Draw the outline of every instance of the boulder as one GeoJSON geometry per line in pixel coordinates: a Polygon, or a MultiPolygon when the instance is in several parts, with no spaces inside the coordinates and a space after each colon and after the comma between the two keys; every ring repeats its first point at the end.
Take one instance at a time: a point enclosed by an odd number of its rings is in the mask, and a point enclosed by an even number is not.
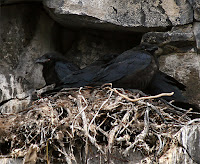
{"type": "Polygon", "coordinates": [[[169,55],[160,56],[159,61],[160,65],[160,69],[164,72],[174,77],[178,80],[182,82],[187,88],[186,87],[186,92],[184,92],[184,95],[188,98],[191,103],[199,104],[200,106],[200,75],[199,77],[200,71],[200,56],[196,53],[172,53],[169,55]]]}
{"type": "Polygon", "coordinates": [[[98,1],[90,0],[65,0],[61,1],[53,0],[47,0],[42,2],[49,13],[51,17],[60,23],[66,26],[84,27],[106,29],[110,29],[114,30],[117,29],[121,29],[135,31],[149,31],[149,28],[155,28],[158,30],[162,30],[162,27],[165,28],[168,26],[174,26],[187,24],[193,22],[193,9],[191,5],[188,1],[180,0],[178,2],[174,0],[166,0],[144,1],[146,0],[128,1],[102,0],[98,1]]]}
{"type": "Polygon", "coordinates": [[[163,164],[180,163],[185,163],[194,164],[199,163],[200,157],[199,151],[200,145],[200,141],[199,143],[200,137],[200,130],[198,122],[197,125],[193,119],[188,125],[183,127],[174,137],[176,138],[176,141],[174,143],[165,155],[164,155],[159,159],[159,163],[163,164]],[[191,122],[191,126],[190,124],[191,122]]]}
{"type": "Polygon", "coordinates": [[[193,8],[194,12],[194,19],[198,21],[200,21],[200,0],[189,0],[189,2],[193,8]]]}
{"type": "Polygon", "coordinates": [[[178,53],[182,52],[183,53],[192,52],[196,52],[196,40],[194,34],[193,27],[194,29],[193,25],[189,24],[190,25],[186,25],[177,27],[173,27],[170,31],[164,32],[149,32],[144,34],[142,38],[142,42],[152,43],[153,44],[157,44],[161,49],[162,47],[162,51],[158,52],[157,51],[157,55],[166,55],[172,53],[178,53]]]}
{"type": "Polygon", "coordinates": [[[194,35],[196,40],[196,46],[198,50],[199,53],[200,47],[200,22],[194,22],[194,29],[193,27],[194,31],[194,35]]]}

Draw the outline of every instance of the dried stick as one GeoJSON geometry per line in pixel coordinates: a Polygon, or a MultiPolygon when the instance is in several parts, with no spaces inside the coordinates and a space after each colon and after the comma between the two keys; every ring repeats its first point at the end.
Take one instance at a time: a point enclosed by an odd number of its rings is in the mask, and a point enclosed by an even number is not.
{"type": "Polygon", "coordinates": [[[86,143],[85,147],[86,159],[88,155],[88,138],[89,134],[87,129],[88,125],[86,115],[84,110],[82,110],[87,108],[82,108],[81,101],[82,97],[83,97],[80,92],[79,90],[78,100],[77,98],[78,101],[77,102],[79,113],[81,113],[81,115],[83,122],[83,127],[86,139],[86,141],[85,145],[86,143]]]}
{"type": "MultiPolygon", "coordinates": [[[[132,110],[128,110],[130,111],[127,111],[125,115],[123,116],[122,120],[119,120],[122,125],[124,128],[123,127],[124,131],[128,126],[124,123],[128,123],[126,122],[128,121],[130,117],[130,112],[131,114],[132,110]]],[[[120,129],[121,131],[121,127],[116,135],[117,136],[118,134],[122,134],[121,133],[120,129]]]]}
{"type": "Polygon", "coordinates": [[[117,91],[117,89],[115,88],[111,89],[111,88],[110,89],[115,91],[113,92],[115,92],[124,98],[132,102],[136,102],[140,100],[153,99],[158,98],[164,96],[171,96],[175,93],[174,92],[168,93],[163,93],[153,96],[141,97],[136,99],[132,99],[125,95],[117,91]]]}
{"type": "Polygon", "coordinates": [[[46,145],[46,156],[47,164],[50,164],[49,159],[48,153],[49,153],[48,147],[49,143],[49,140],[47,140],[46,145]]]}
{"type": "MultiPolygon", "coordinates": [[[[72,134],[74,137],[74,129],[73,126],[74,128],[74,123],[77,117],[81,114],[82,114],[82,113],[88,106],[87,102],[85,100],[86,105],[83,109],[81,106],[81,103],[80,95],[78,95],[78,100],[79,98],[77,105],[78,103],[78,108],[79,112],[74,118],[74,120],[72,124],[72,134]],[[81,108],[80,109],[80,107],[81,107],[81,108]]],[[[84,114],[83,114],[84,116],[85,117],[87,116],[84,114]]],[[[82,96],[81,96],[82,99],[84,97],[82,96]]],[[[87,127],[87,125],[85,125],[86,127],[87,127]]],[[[86,119],[86,117],[85,119],[84,122],[86,119]]],[[[86,122],[87,122],[87,121],[86,120],[86,122]]],[[[87,129],[87,128],[86,128],[86,129],[87,129]]]]}
{"type": "Polygon", "coordinates": [[[135,122],[135,118],[133,117],[131,121],[125,126],[124,127],[119,133],[120,134],[127,128],[129,128],[127,127],[131,125],[134,120],[135,122]]]}
{"type": "Polygon", "coordinates": [[[164,145],[164,143],[163,143],[160,135],[155,133],[155,134],[159,140],[159,149],[156,154],[156,156],[159,156],[163,149],[164,145]]]}
{"type": "Polygon", "coordinates": [[[83,128],[86,139],[86,147],[85,145],[86,157],[87,155],[88,149],[88,145],[87,138],[89,138],[90,142],[96,146],[101,152],[103,154],[105,154],[101,149],[100,147],[96,142],[95,138],[94,138],[90,135],[87,127],[88,127],[88,124],[85,112],[86,111],[82,110],[81,102],[81,98],[84,96],[78,95],[78,100],[77,105],[78,103],[78,109],[81,114],[81,115],[83,122],[83,128]]]}
{"type": "Polygon", "coordinates": [[[100,128],[102,126],[100,125],[104,125],[103,124],[107,119],[106,117],[101,123],[101,124],[96,127],[96,130],[98,130],[107,137],[108,137],[108,133],[104,131],[104,130],[100,128]]]}
{"type": "Polygon", "coordinates": [[[188,122],[187,125],[189,125],[195,122],[200,122],[200,118],[195,118],[197,119],[194,119],[188,122]]]}
{"type": "Polygon", "coordinates": [[[102,108],[109,100],[112,95],[113,91],[111,91],[108,98],[104,101],[100,107],[91,121],[88,128],[88,133],[90,129],[90,127],[91,125],[97,116],[99,112],[102,108]]]}
{"type": "Polygon", "coordinates": [[[118,125],[114,127],[110,132],[108,136],[108,149],[111,154],[111,149],[113,144],[116,132],[120,129],[120,126],[118,125]]]}
{"type": "Polygon", "coordinates": [[[62,150],[57,146],[54,144],[54,147],[61,153],[65,156],[65,161],[66,159],[67,164],[72,164],[71,158],[70,157],[66,152],[64,148],[62,146],[63,150],[62,150]]]}
{"type": "Polygon", "coordinates": [[[149,106],[154,110],[155,110],[156,114],[157,113],[164,123],[167,123],[165,119],[158,109],[156,107],[149,103],[146,104],[149,106]]]}
{"type": "Polygon", "coordinates": [[[122,153],[125,157],[127,155],[130,149],[134,148],[136,144],[140,142],[144,142],[144,140],[147,135],[149,131],[149,109],[147,105],[147,109],[145,113],[144,120],[145,125],[143,130],[140,134],[136,136],[135,140],[130,146],[126,148],[124,152],[122,153]]]}
{"type": "Polygon", "coordinates": [[[192,108],[191,108],[183,114],[178,120],[178,121],[182,121],[180,120],[183,119],[191,110],[192,112],[192,108]]]}
{"type": "Polygon", "coordinates": [[[169,102],[168,102],[165,100],[161,98],[160,100],[166,104],[174,108],[174,109],[178,109],[177,110],[186,112],[189,114],[195,114],[199,115],[200,113],[200,112],[190,112],[192,111],[187,112],[188,110],[186,109],[184,109],[180,107],[178,107],[174,105],[169,102]]]}

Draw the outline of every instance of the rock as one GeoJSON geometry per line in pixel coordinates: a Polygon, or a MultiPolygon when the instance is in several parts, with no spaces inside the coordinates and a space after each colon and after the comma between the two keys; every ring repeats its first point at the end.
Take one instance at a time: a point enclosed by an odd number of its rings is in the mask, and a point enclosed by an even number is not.
{"type": "Polygon", "coordinates": [[[200,1],[198,0],[194,0],[194,6],[193,4],[194,10],[194,18],[198,21],[200,21],[200,1]]]}
{"type": "Polygon", "coordinates": [[[200,62],[200,56],[196,53],[171,53],[170,55],[166,55],[162,56],[159,58],[160,68],[162,71],[174,77],[178,80],[182,82],[187,88],[186,87],[186,92],[184,92],[185,96],[188,98],[191,103],[199,104],[200,105],[200,62]]]}
{"type": "Polygon", "coordinates": [[[177,138],[178,144],[177,142],[173,145],[171,147],[165,155],[164,155],[159,159],[159,163],[163,164],[180,163],[194,164],[199,163],[200,159],[200,153],[199,155],[200,147],[200,130],[198,122],[197,124],[184,126],[175,136],[177,138]],[[189,156],[188,154],[189,152],[189,156]]]}
{"type": "Polygon", "coordinates": [[[198,50],[199,53],[200,47],[200,22],[195,22],[194,25],[194,29],[193,27],[194,31],[194,35],[196,40],[196,46],[198,50]]]}
{"type": "MultiPolygon", "coordinates": [[[[136,33],[115,32],[111,32],[91,30],[84,30],[76,33],[76,38],[78,38],[74,40],[72,45],[70,49],[69,48],[67,52],[62,52],[67,56],[68,60],[72,61],[81,67],[81,68],[86,66],[90,64],[96,60],[100,57],[104,55],[117,54],[119,54],[131,48],[139,43],[141,39],[141,35],[136,33]]],[[[65,42],[64,39],[63,42],[65,42]]]]}
{"type": "Polygon", "coordinates": [[[20,94],[24,93],[24,92],[26,89],[27,84],[24,84],[24,79],[18,78],[12,74],[7,75],[5,72],[2,74],[0,74],[0,103],[1,101],[0,111],[3,113],[9,113],[16,112],[20,110],[23,110],[30,102],[30,97],[23,96],[21,100],[17,99],[17,95],[20,94]],[[2,102],[5,102],[3,105],[2,102]],[[9,100],[8,102],[5,100],[9,100]]]}
{"type": "Polygon", "coordinates": [[[198,21],[200,21],[200,0],[189,0],[189,1],[193,8],[194,12],[194,19],[198,21]]]}
{"type": "Polygon", "coordinates": [[[44,5],[50,14],[51,17],[63,25],[67,26],[84,27],[106,29],[121,29],[135,31],[149,31],[151,28],[160,27],[156,30],[162,30],[161,26],[162,27],[182,25],[190,23],[193,21],[193,10],[191,5],[188,1],[180,0],[177,2],[174,0],[148,1],[121,1],[109,0],[111,1],[103,0],[98,1],[90,0],[65,0],[61,1],[53,0],[47,0],[43,1],[44,5]]]}
{"type": "Polygon", "coordinates": [[[192,24],[178,27],[173,27],[171,31],[165,32],[149,32],[144,34],[142,38],[142,42],[145,42],[160,45],[158,46],[162,48],[162,53],[161,51],[159,55],[164,55],[177,52],[177,53],[190,52],[196,52],[196,41],[194,35],[193,28],[192,24]]]}
{"type": "Polygon", "coordinates": [[[66,26],[81,27],[89,27],[103,29],[113,29],[123,30],[138,31],[142,32],[152,30],[148,28],[152,28],[159,31],[164,29],[168,26],[174,26],[187,24],[193,22],[193,17],[198,20],[199,7],[199,3],[193,0],[187,1],[181,0],[177,1],[173,0],[167,0],[143,1],[145,0],[132,2],[132,1],[120,2],[113,0],[109,1],[105,0],[96,1],[92,0],[64,0],[60,1],[54,0],[27,0],[29,1],[21,0],[3,0],[0,4],[2,5],[9,4],[27,2],[42,2],[52,17],[54,19],[60,23],[66,26]]]}
{"type": "MultiPolygon", "coordinates": [[[[42,67],[34,63],[34,60],[45,52],[50,50],[50,36],[51,28],[55,21],[50,20],[46,14],[41,11],[40,5],[26,4],[28,5],[19,4],[17,5],[1,6],[1,13],[0,18],[1,22],[0,26],[0,42],[1,46],[0,53],[1,60],[0,61],[1,70],[0,71],[0,102],[2,102],[10,99],[15,99],[17,95],[27,91],[31,89],[40,88],[46,84],[42,76],[41,71],[42,67]]],[[[15,104],[14,101],[10,102],[10,107],[8,107],[8,102],[1,107],[2,111],[12,112],[10,111],[16,112],[23,109],[30,103],[29,99],[28,99],[22,101],[16,100],[15,104]]]]}

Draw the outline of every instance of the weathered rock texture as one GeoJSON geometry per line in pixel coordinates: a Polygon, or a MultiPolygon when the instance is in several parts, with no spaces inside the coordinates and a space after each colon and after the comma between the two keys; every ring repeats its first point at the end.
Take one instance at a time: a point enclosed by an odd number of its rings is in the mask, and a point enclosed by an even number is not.
{"type": "MultiPolygon", "coordinates": [[[[1,85],[0,99],[2,103],[2,101],[14,98],[13,103],[14,104],[18,102],[18,99],[15,99],[17,95],[34,88],[42,87],[44,85],[44,81],[40,72],[41,68],[37,65],[34,64],[35,58],[39,56],[44,52],[50,50],[49,28],[47,27],[51,27],[53,21],[47,19],[48,17],[45,13],[41,12],[41,8],[37,5],[32,4],[30,5],[17,5],[5,6],[1,7],[0,24],[1,28],[0,33],[0,41],[1,45],[0,52],[1,58],[0,62],[1,68],[0,72],[1,80],[0,86],[1,85]]],[[[15,108],[10,107],[6,107],[2,109],[5,112],[9,112],[13,111],[22,110],[21,105],[16,105],[15,108]]],[[[27,104],[30,102],[27,100],[27,104]]]]}
{"type": "Polygon", "coordinates": [[[137,29],[137,30],[141,31],[142,29],[141,27],[163,27],[187,24],[193,22],[193,12],[191,4],[188,1],[180,0],[178,2],[173,0],[167,1],[169,0],[153,0],[155,1],[147,0],[124,1],[106,0],[95,1],[93,0],[66,0],[60,1],[52,0],[48,0],[43,2],[50,13],[51,16],[59,22],[65,25],[74,25],[90,27],[104,27],[106,28],[114,25],[124,27],[134,27],[133,31],[137,29]],[[73,21],[68,21],[73,15],[73,21]],[[135,28],[139,27],[141,28],[135,28]]]}
{"type": "MultiPolygon", "coordinates": [[[[200,0],[129,0],[125,1],[107,0],[8,0],[0,1],[0,92],[1,112],[6,113],[16,112],[22,110],[31,103],[31,94],[34,90],[44,86],[45,82],[42,76],[42,66],[34,64],[34,60],[46,52],[52,51],[56,51],[60,52],[70,60],[82,67],[84,67],[97,59],[102,55],[120,53],[133,47],[141,42],[145,42],[157,44],[160,48],[156,53],[159,58],[161,70],[173,76],[185,84],[187,88],[185,95],[191,103],[200,104],[200,58],[199,54],[200,46],[200,19],[200,0]]],[[[195,160],[200,161],[199,156],[193,151],[189,151],[194,155],[195,160]]],[[[183,160],[174,162],[184,163],[183,160]]],[[[194,134],[199,135],[199,130],[194,134]]],[[[200,141],[196,137],[195,142],[200,141]]]]}
{"type": "Polygon", "coordinates": [[[159,163],[163,164],[165,163],[169,164],[174,163],[183,163],[194,164],[199,163],[200,156],[199,152],[200,146],[200,131],[199,124],[195,125],[189,125],[184,127],[176,134],[177,142],[174,143],[171,147],[166,154],[159,159],[159,163]],[[189,156],[188,154],[189,152],[189,156]]]}

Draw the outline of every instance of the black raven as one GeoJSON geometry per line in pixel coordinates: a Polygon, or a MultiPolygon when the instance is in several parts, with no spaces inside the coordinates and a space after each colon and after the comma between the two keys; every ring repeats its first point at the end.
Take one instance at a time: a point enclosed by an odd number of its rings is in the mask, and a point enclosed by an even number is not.
{"type": "Polygon", "coordinates": [[[132,49],[127,51],[126,51],[119,55],[115,54],[109,55],[105,55],[101,58],[92,64],[86,67],[81,70],[76,71],[70,74],[63,79],[64,83],[63,87],[78,87],[88,85],[101,85],[105,83],[113,83],[114,87],[132,88],[143,89],[148,85],[158,67],[157,63],[155,59],[149,52],[153,52],[159,48],[154,45],[146,44],[142,44],[132,49]]]}
{"type": "Polygon", "coordinates": [[[115,87],[136,88],[141,89],[145,87],[151,79],[153,75],[155,70],[157,69],[157,65],[154,59],[149,52],[155,51],[157,48],[157,46],[148,44],[142,44],[138,46],[119,55],[117,54],[105,55],[90,65],[80,70],[76,65],[67,61],[61,54],[54,52],[50,52],[45,54],[41,57],[36,60],[36,63],[39,63],[43,65],[43,75],[45,79],[47,85],[54,83],[56,83],[56,86],[63,84],[61,87],[78,87],[88,85],[100,85],[107,82],[113,82],[115,87]],[[139,75],[143,72],[143,76],[139,75]],[[108,72],[108,75],[104,74],[108,72]],[[109,78],[109,74],[111,75],[109,78]]]}
{"type": "Polygon", "coordinates": [[[98,72],[96,76],[93,80],[94,84],[113,83],[113,87],[121,87],[129,89],[130,88],[135,89],[139,89],[151,95],[154,95],[162,93],[167,93],[174,92],[174,95],[170,96],[162,97],[162,98],[169,102],[173,100],[172,104],[178,107],[188,109],[193,107],[193,111],[198,112],[200,111],[199,107],[195,104],[190,104],[187,99],[183,96],[182,91],[185,91],[186,86],[181,83],[172,77],[163,72],[160,71],[158,61],[153,54],[158,48],[157,46],[148,44],[142,44],[132,49],[127,51],[126,51],[112,60],[104,67],[98,72]]]}
{"type": "Polygon", "coordinates": [[[46,53],[42,56],[37,59],[36,62],[43,65],[43,76],[46,82],[46,85],[49,85],[54,83],[58,86],[59,85],[63,82],[64,77],[66,77],[66,75],[70,74],[75,71],[79,70],[79,67],[76,65],[66,60],[66,58],[59,53],[57,52],[50,52],[46,53]]]}
{"type": "Polygon", "coordinates": [[[157,71],[151,81],[148,86],[147,91],[148,92],[152,95],[160,94],[161,93],[165,93],[174,92],[174,95],[170,96],[162,97],[168,101],[170,101],[174,99],[176,99],[176,101],[182,101],[182,102],[186,101],[186,99],[183,95],[181,91],[185,91],[186,87],[186,86],[179,82],[177,80],[170,76],[160,71],[157,71]]]}
{"type": "Polygon", "coordinates": [[[115,87],[119,87],[128,88],[141,89],[141,90],[145,89],[150,82],[155,73],[158,69],[158,67],[154,58],[149,52],[142,50],[128,50],[118,56],[112,60],[104,67],[98,72],[96,76],[93,80],[92,82],[95,84],[113,83],[114,88],[115,87]]]}
{"type": "Polygon", "coordinates": [[[170,101],[172,101],[172,104],[176,106],[181,108],[188,109],[193,108],[193,111],[196,112],[200,112],[200,111],[199,107],[195,104],[190,104],[186,98],[186,97],[183,96],[182,91],[184,91],[186,90],[186,86],[179,82],[175,79],[167,74],[160,71],[157,71],[146,89],[144,92],[148,93],[151,95],[156,95],[162,93],[166,93],[173,92],[175,93],[171,96],[162,97],[162,99],[164,99],[169,102],[170,101]]]}
{"type": "MultiPolygon", "coordinates": [[[[64,87],[78,87],[88,85],[93,85],[94,87],[93,80],[97,75],[97,74],[102,68],[107,66],[110,60],[114,59],[119,54],[108,54],[110,55],[105,55],[99,58],[99,59],[88,66],[82,69],[75,71],[70,74],[66,75],[63,79],[61,88],[64,87]]],[[[96,82],[95,85],[97,85],[96,82]]]]}

